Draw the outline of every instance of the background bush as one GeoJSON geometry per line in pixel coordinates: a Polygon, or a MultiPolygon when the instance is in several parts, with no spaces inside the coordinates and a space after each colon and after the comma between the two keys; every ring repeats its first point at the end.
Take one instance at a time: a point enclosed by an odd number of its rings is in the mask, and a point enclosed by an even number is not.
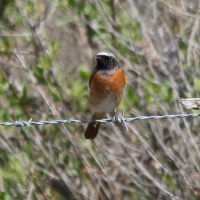
{"type": "MultiPolygon", "coordinates": [[[[160,115],[186,113],[180,105],[180,98],[199,97],[200,91],[199,23],[200,17],[198,0],[166,0],[162,1],[152,0],[88,0],[53,0],[1,0],[0,9],[0,121],[19,120],[27,121],[31,118],[35,121],[63,119],[91,119],[90,109],[87,103],[88,99],[87,81],[94,66],[94,55],[100,51],[105,50],[113,52],[127,75],[128,81],[123,100],[119,107],[118,116],[125,109],[125,117],[132,117],[144,115],[160,115]]],[[[142,200],[167,199],[200,199],[200,176],[199,119],[195,118],[180,119],[176,118],[163,120],[135,121],[127,124],[129,131],[122,123],[115,126],[111,123],[102,125],[99,135],[93,142],[85,140],[83,136],[86,124],[69,124],[34,126],[18,129],[14,127],[0,127],[0,199],[4,200],[19,199],[54,199],[58,200],[67,199],[138,199],[142,200]]],[[[110,113],[107,117],[112,117],[114,113],[110,113]]]]}

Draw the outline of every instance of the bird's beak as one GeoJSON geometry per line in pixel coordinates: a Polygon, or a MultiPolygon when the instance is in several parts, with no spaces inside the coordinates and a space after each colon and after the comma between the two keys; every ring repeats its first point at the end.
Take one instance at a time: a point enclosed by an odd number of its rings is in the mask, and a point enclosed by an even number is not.
{"type": "Polygon", "coordinates": [[[94,58],[97,60],[102,60],[102,56],[100,55],[98,55],[94,58]]]}

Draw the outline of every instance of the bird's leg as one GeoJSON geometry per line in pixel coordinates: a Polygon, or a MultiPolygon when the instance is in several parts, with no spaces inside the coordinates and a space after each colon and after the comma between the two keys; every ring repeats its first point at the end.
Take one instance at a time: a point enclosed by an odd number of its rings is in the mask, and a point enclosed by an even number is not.
{"type": "Polygon", "coordinates": [[[94,126],[96,126],[97,123],[95,117],[96,117],[96,113],[95,112],[92,119],[92,123],[90,123],[94,126]]]}

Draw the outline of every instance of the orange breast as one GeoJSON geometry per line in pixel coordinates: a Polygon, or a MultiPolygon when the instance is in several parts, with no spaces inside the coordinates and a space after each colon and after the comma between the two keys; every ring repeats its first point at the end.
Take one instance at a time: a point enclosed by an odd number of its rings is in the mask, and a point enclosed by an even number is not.
{"type": "Polygon", "coordinates": [[[94,107],[100,104],[104,98],[105,98],[109,95],[113,95],[113,97],[116,102],[116,107],[118,106],[121,100],[122,94],[123,94],[123,90],[126,84],[126,78],[124,73],[122,69],[120,69],[114,73],[110,73],[109,76],[104,76],[100,74],[96,71],[94,71],[90,80],[89,86],[90,86],[89,102],[91,107],[94,107]]]}

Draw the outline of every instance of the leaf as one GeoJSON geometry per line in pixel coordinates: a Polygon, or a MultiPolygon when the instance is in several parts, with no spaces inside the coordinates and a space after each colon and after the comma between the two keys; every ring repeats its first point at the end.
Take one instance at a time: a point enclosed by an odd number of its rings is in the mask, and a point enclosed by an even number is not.
{"type": "Polygon", "coordinates": [[[58,53],[61,47],[59,42],[57,40],[55,43],[54,41],[51,45],[51,52],[53,56],[56,56],[58,53]]]}
{"type": "Polygon", "coordinates": [[[45,68],[50,69],[52,65],[52,61],[51,57],[47,56],[45,56],[47,57],[44,56],[40,57],[41,62],[41,66],[45,68]]]}
{"type": "Polygon", "coordinates": [[[44,70],[40,65],[36,65],[38,66],[33,67],[32,71],[33,75],[37,78],[38,83],[42,84],[46,84],[47,82],[47,81],[44,77],[44,70]]]}
{"type": "Polygon", "coordinates": [[[59,101],[61,100],[60,94],[59,94],[58,90],[54,88],[50,88],[50,95],[53,96],[54,100],[58,102],[59,101]]]}
{"type": "Polygon", "coordinates": [[[88,67],[86,67],[86,66],[81,64],[81,65],[78,66],[78,68],[81,78],[85,81],[89,80],[91,73],[88,67]]]}

